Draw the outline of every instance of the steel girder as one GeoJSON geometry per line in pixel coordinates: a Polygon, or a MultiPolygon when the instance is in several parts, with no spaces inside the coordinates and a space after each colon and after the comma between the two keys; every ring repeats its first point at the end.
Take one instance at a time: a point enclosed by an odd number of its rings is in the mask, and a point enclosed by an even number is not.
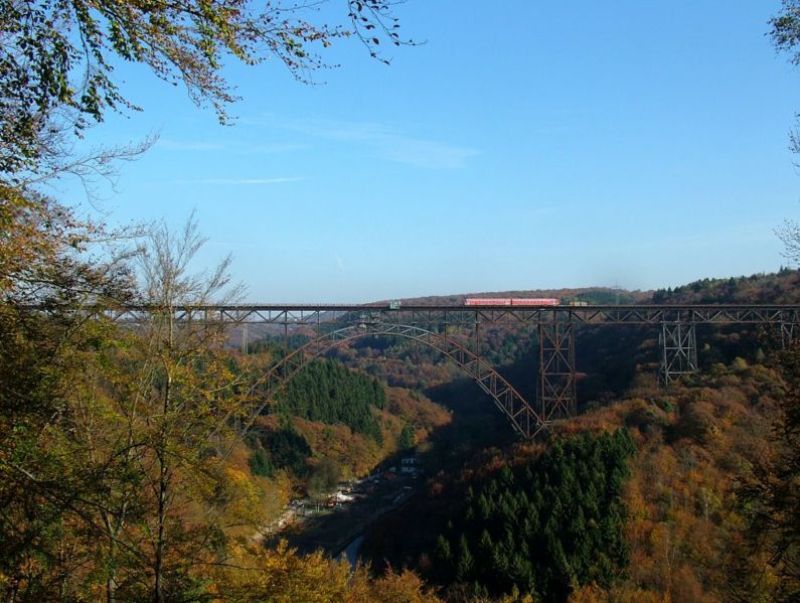
{"type": "MultiPolygon", "coordinates": [[[[179,306],[171,309],[176,319],[213,322],[311,325],[315,323],[354,322],[361,316],[386,323],[470,325],[477,320],[483,323],[520,323],[533,325],[562,320],[591,324],[659,324],[663,322],[705,324],[799,324],[800,305],[743,304],[737,305],[660,305],[648,304],[615,306],[497,307],[476,307],[447,305],[407,306],[394,310],[384,306],[367,305],[299,304],[280,305],[266,304],[261,305],[231,305],[179,306]]],[[[97,311],[115,320],[123,322],[139,322],[149,314],[164,310],[144,305],[131,305],[112,310],[103,309],[97,311]]]]}
{"type": "Polygon", "coordinates": [[[696,373],[698,369],[696,331],[694,323],[669,322],[663,322],[659,337],[659,343],[661,350],[660,375],[663,385],[668,386],[676,378],[682,375],[696,373]]]}
{"type": "Polygon", "coordinates": [[[538,324],[539,346],[539,374],[538,407],[540,414],[546,423],[554,420],[567,418],[576,415],[576,380],[574,336],[575,326],[572,321],[559,321],[561,322],[542,323],[538,324]]]}
{"type": "Polygon", "coordinates": [[[786,314],[780,324],[781,343],[784,349],[790,347],[800,333],[800,311],[793,311],[786,314]]]}

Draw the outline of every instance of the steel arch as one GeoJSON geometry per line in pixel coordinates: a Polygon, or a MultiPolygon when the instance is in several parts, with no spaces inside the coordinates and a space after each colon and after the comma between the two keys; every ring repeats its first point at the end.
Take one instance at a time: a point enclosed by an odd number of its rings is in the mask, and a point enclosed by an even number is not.
{"type": "Polygon", "coordinates": [[[268,405],[271,398],[311,361],[339,345],[362,337],[379,335],[403,337],[421,343],[438,351],[452,360],[473,379],[507,417],[516,431],[525,438],[533,438],[546,424],[519,392],[486,361],[464,346],[446,336],[416,326],[393,323],[373,322],[353,325],[324,334],[295,350],[273,365],[256,386],[264,400],[249,417],[242,430],[244,434],[268,405]]]}

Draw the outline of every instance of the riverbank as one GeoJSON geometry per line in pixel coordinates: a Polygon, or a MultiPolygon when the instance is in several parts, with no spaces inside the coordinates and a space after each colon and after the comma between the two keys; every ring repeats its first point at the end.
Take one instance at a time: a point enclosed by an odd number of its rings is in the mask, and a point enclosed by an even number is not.
{"type": "Polygon", "coordinates": [[[336,557],[346,554],[350,546],[363,535],[370,525],[386,513],[397,509],[407,502],[423,482],[417,478],[409,476],[397,476],[390,479],[374,478],[364,480],[352,489],[352,500],[329,508],[323,508],[318,512],[305,516],[301,515],[295,508],[292,513],[292,520],[279,529],[265,536],[265,543],[269,545],[281,539],[285,539],[302,553],[308,553],[321,549],[331,556],[336,557]]]}

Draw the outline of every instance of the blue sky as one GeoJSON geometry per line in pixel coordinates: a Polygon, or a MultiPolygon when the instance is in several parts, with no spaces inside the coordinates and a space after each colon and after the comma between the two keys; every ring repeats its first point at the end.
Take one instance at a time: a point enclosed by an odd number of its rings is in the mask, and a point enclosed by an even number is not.
{"type": "MultiPolygon", "coordinates": [[[[232,108],[237,125],[220,127],[211,109],[197,110],[182,90],[160,82],[140,67],[121,66],[125,93],[145,111],[108,120],[88,134],[91,143],[119,144],[158,132],[160,141],[138,161],[121,165],[116,191],[101,187],[101,208],[113,224],[162,219],[177,227],[194,208],[209,242],[198,260],[208,264],[231,252],[235,277],[247,285],[249,301],[346,302],[447,293],[601,285],[646,289],[679,284],[695,279],[775,271],[783,262],[774,230],[785,219],[800,215],[800,176],[788,148],[788,134],[800,105],[800,73],[775,52],[765,34],[779,1],[642,1],[594,2],[410,0],[398,8],[405,34],[426,43],[390,51],[391,67],[372,61],[356,40],[338,44],[325,58],[342,66],[316,74],[319,85],[301,85],[276,61],[253,68],[233,66],[225,72],[243,99],[232,108]]],[[[65,181],[56,189],[68,198],[80,199],[79,189],[65,181]]]]}

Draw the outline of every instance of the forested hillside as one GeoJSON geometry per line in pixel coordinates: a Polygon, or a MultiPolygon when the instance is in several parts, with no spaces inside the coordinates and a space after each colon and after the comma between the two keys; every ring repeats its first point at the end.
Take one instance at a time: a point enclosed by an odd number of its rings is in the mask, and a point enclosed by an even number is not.
{"type": "Polygon", "coordinates": [[[774,274],[755,274],[750,276],[732,277],[724,279],[703,279],[678,287],[655,291],[652,296],[653,303],[800,303],[800,275],[797,270],[786,268],[774,274]]]}
{"type": "MultiPolygon", "coordinates": [[[[796,401],[798,352],[782,352],[773,332],[751,329],[699,329],[701,372],[665,389],[657,383],[656,333],[643,327],[585,329],[578,333],[579,369],[586,373],[581,387],[585,411],[576,419],[562,424],[549,442],[532,447],[517,444],[472,451],[457,471],[453,465],[428,482],[428,492],[375,526],[364,548],[378,567],[412,567],[443,588],[442,595],[453,602],[534,592],[535,600],[572,601],[792,601],[798,591],[796,511],[800,500],[793,461],[775,461],[796,454],[798,421],[796,401]],[[595,459],[584,467],[579,450],[593,450],[592,442],[609,441],[611,434],[626,434],[619,474],[603,486],[605,464],[595,459]],[[616,511],[606,509],[601,516],[616,519],[615,529],[590,517],[616,490],[616,511]],[[570,493],[566,513],[559,487],[570,493]],[[420,527],[411,535],[406,529],[411,522],[420,527]],[[556,465],[560,468],[552,475],[544,468],[556,465]]],[[[715,296],[717,304],[757,300],[766,303],[786,301],[798,273],[787,271],[736,280],[740,294],[715,296]]],[[[723,287],[726,280],[679,288],[674,303],[694,303],[683,292],[723,287]]],[[[533,361],[524,351],[507,371],[533,361]]]]}
{"type": "Polygon", "coordinates": [[[435,600],[415,576],[406,572],[373,582],[363,570],[352,576],[348,565],[319,556],[302,556],[285,547],[265,551],[258,537],[264,526],[280,514],[291,496],[301,493],[333,462],[348,475],[361,475],[394,450],[448,422],[449,414],[422,396],[394,388],[387,391],[375,381],[328,362],[317,365],[328,391],[308,392],[327,404],[329,425],[288,415],[288,407],[309,413],[301,386],[280,402],[254,399],[252,391],[274,359],[270,352],[242,354],[227,347],[225,329],[213,324],[193,324],[175,319],[174,305],[204,303],[209,295],[225,295],[228,283],[224,264],[210,276],[194,275],[186,265],[202,243],[193,221],[179,235],[159,226],[143,242],[138,276],[127,255],[107,263],[87,262],[90,241],[103,233],[75,218],[67,209],[2,188],[0,254],[0,541],[0,595],[6,601],[213,601],[307,600],[310,592],[318,601],[383,601],[386,592],[406,600],[435,600]],[[121,325],[105,317],[122,304],[145,298],[153,307],[138,323],[121,325]],[[264,416],[243,440],[239,427],[263,401],[277,413],[264,416]]]}
{"type": "Polygon", "coordinates": [[[627,514],[621,498],[629,472],[628,459],[636,448],[625,430],[615,434],[589,435],[558,441],[535,458],[512,465],[505,464],[493,476],[467,488],[462,504],[448,515],[433,549],[433,574],[451,590],[463,589],[478,596],[509,594],[515,592],[532,593],[537,601],[559,601],[564,599],[574,584],[594,583],[609,586],[628,561],[628,548],[623,536],[627,514]]]}
{"type": "Polygon", "coordinates": [[[340,476],[348,479],[362,476],[397,450],[426,442],[430,433],[450,422],[451,414],[422,394],[398,387],[386,387],[375,379],[353,370],[332,359],[312,362],[295,377],[278,396],[277,400],[257,422],[247,441],[253,450],[249,465],[257,474],[274,478],[281,474],[289,477],[297,494],[302,493],[308,480],[323,458],[334,463],[340,476]]]}
{"type": "MultiPolygon", "coordinates": [[[[739,359],[728,365],[715,365],[710,372],[665,392],[643,375],[625,396],[561,426],[554,442],[532,448],[516,445],[503,452],[489,449],[475,457],[456,480],[443,473],[430,482],[428,494],[375,528],[366,547],[374,561],[388,560],[395,567],[411,566],[443,586],[448,600],[459,601],[478,595],[536,591],[538,600],[571,601],[687,601],[772,600],[785,565],[770,565],[764,542],[747,526],[756,525],[745,490],[775,445],[772,428],[792,394],[779,366],[765,367],[739,359]],[[415,521],[424,536],[404,535],[409,521],[415,521]]],[[[798,500],[796,490],[783,504],[798,500]]]]}
{"type": "Polygon", "coordinates": [[[327,360],[312,363],[288,383],[275,410],[279,413],[285,413],[309,420],[330,424],[342,423],[348,426],[355,432],[367,435],[380,442],[382,438],[380,427],[372,408],[383,409],[386,405],[386,395],[383,387],[376,381],[351,372],[340,364],[327,360]]]}

